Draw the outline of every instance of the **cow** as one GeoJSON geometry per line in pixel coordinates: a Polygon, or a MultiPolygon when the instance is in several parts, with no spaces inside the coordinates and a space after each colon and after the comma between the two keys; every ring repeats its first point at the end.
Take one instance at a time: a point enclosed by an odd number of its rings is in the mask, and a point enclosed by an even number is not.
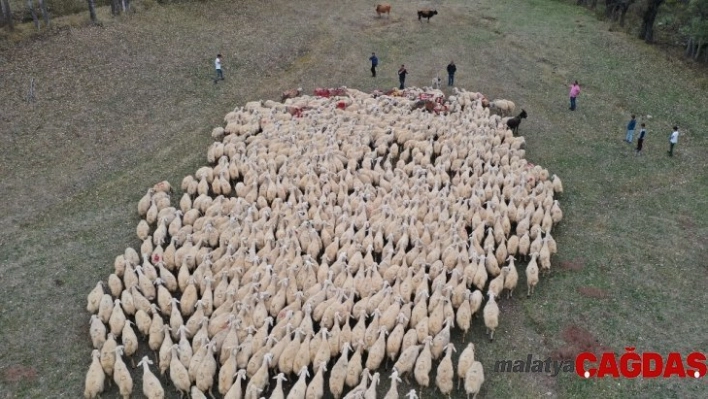
{"type": "Polygon", "coordinates": [[[378,4],[376,7],[376,11],[379,17],[381,17],[382,14],[387,14],[387,17],[391,16],[390,15],[391,5],[389,4],[378,4]]]}
{"type": "Polygon", "coordinates": [[[427,18],[429,23],[431,18],[439,13],[435,10],[431,10],[426,8],[418,10],[418,18],[420,22],[423,18],[427,18]]]}

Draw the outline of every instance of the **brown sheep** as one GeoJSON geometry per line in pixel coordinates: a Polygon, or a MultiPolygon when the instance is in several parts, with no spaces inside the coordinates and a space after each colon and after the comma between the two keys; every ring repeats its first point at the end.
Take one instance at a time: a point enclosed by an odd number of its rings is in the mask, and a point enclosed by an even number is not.
{"type": "Polygon", "coordinates": [[[285,90],[282,94],[281,102],[282,100],[283,102],[287,99],[297,97],[301,95],[303,90],[301,89],[303,88],[298,88],[296,89],[285,90]]]}

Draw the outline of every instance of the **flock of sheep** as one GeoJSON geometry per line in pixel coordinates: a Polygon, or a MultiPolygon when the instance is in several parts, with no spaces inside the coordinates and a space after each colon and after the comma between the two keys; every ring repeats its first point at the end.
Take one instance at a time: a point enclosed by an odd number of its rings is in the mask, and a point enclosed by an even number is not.
{"type": "MultiPolygon", "coordinates": [[[[411,375],[422,389],[431,386],[430,375],[437,362],[434,384],[448,397],[455,388],[455,376],[467,395],[477,395],[484,380],[483,365],[475,359],[474,344],[468,343],[453,367],[451,333],[456,326],[466,337],[474,316],[480,313],[491,341],[501,318],[497,301],[511,297],[519,279],[514,257],[531,257],[525,272],[528,297],[539,280],[539,269],[549,271],[556,246],[550,230],[563,216],[554,195],[563,191],[560,179],[524,160],[523,137],[515,137],[499,115],[491,115],[479,93],[456,90],[442,116],[412,107],[422,89],[406,90],[411,97],[373,96],[349,88],[347,95],[329,98],[302,96],[284,102],[252,102],[225,115],[225,127],[214,128],[205,166],[182,180],[183,193],[177,202],[169,182],[157,183],[138,203],[137,237],[143,242],[138,250],[129,247],[114,260],[115,271],[89,293],[87,308],[91,315],[90,334],[94,349],[85,384],[85,398],[96,398],[112,380],[125,399],[134,392],[134,382],[126,363],[145,353],[137,366],[143,366],[142,391],[147,398],[164,398],[166,386],[197,399],[219,392],[225,398],[322,398],[326,392],[335,398],[376,398],[382,366],[392,371],[385,399],[398,398],[398,383],[411,375]],[[282,382],[295,381],[287,390],[282,382]]],[[[405,396],[419,397],[414,389],[405,396]]]]}

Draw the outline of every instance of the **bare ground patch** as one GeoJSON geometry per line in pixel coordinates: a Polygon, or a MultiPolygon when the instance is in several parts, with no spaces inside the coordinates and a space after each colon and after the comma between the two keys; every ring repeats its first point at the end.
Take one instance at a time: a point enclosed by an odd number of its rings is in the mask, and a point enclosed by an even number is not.
{"type": "Polygon", "coordinates": [[[583,287],[578,287],[577,291],[581,295],[585,297],[599,299],[603,299],[609,297],[608,291],[594,287],[586,286],[581,286],[583,287]]]}
{"type": "Polygon", "coordinates": [[[584,269],[585,265],[585,263],[583,259],[572,259],[574,260],[564,261],[560,263],[560,268],[564,270],[573,271],[580,271],[584,269]]]}
{"type": "Polygon", "coordinates": [[[562,337],[566,344],[552,352],[551,356],[555,359],[565,360],[574,359],[579,353],[584,352],[600,353],[602,352],[611,351],[611,348],[599,342],[599,340],[589,331],[577,325],[569,325],[562,331],[562,337]]]}
{"type": "Polygon", "coordinates": [[[36,369],[32,367],[28,367],[21,365],[12,365],[5,369],[2,373],[2,381],[6,383],[13,383],[20,382],[25,380],[32,381],[37,378],[37,373],[36,369]]]}

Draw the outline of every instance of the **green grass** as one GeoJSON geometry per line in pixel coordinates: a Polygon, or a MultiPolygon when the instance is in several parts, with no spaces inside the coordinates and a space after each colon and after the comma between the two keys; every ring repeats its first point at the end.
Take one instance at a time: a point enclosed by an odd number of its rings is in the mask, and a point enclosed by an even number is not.
{"type": "Polygon", "coordinates": [[[182,177],[204,164],[210,132],[232,108],[254,99],[276,98],[286,88],[346,85],[363,90],[394,87],[398,65],[407,64],[410,85],[428,85],[433,73],[453,58],[458,66],[457,85],[496,98],[509,98],[530,114],[520,128],[527,141],[527,158],[562,177],[566,192],[560,199],[566,218],[553,232],[559,246],[552,276],[542,280],[531,300],[522,296],[502,302],[501,324],[493,344],[486,343],[479,319],[470,334],[487,374],[482,397],[547,398],[707,397],[703,380],[581,380],[574,375],[494,374],[491,369],[496,359],[544,358],[565,345],[563,330],[577,325],[619,354],[627,346],[658,352],[705,350],[706,342],[701,333],[708,320],[701,306],[707,280],[704,256],[708,234],[708,183],[705,128],[706,93],[695,85],[700,75],[629,36],[611,31],[582,8],[549,0],[453,1],[437,4],[440,14],[429,23],[415,20],[415,4],[394,0],[390,20],[376,18],[371,3],[361,2],[336,3],[314,0],[299,4],[277,0],[270,2],[217,2],[156,6],[125,18],[110,19],[105,8],[100,10],[104,26],[72,28],[9,48],[1,58],[0,134],[3,144],[0,155],[2,214],[0,221],[0,280],[4,294],[0,306],[0,398],[79,397],[91,355],[85,298],[96,282],[111,273],[114,257],[128,246],[137,247],[135,205],[148,186],[166,178],[178,186],[182,177]],[[628,114],[650,115],[644,156],[636,157],[623,139],[628,114]],[[578,112],[567,111],[567,83],[577,78],[583,86],[578,112]],[[224,53],[226,82],[215,86],[210,80],[215,53],[224,53]],[[665,155],[671,125],[678,123],[682,132],[674,159],[665,155]],[[8,367],[19,366],[36,370],[36,377],[9,381],[8,367]],[[369,77],[367,57],[374,50],[381,61],[376,82],[369,77]],[[31,77],[37,79],[37,103],[28,104],[23,101],[31,77]],[[578,293],[580,287],[597,287],[608,295],[604,298],[587,298],[578,293]],[[581,270],[562,269],[563,261],[583,265],[581,270]]]}

